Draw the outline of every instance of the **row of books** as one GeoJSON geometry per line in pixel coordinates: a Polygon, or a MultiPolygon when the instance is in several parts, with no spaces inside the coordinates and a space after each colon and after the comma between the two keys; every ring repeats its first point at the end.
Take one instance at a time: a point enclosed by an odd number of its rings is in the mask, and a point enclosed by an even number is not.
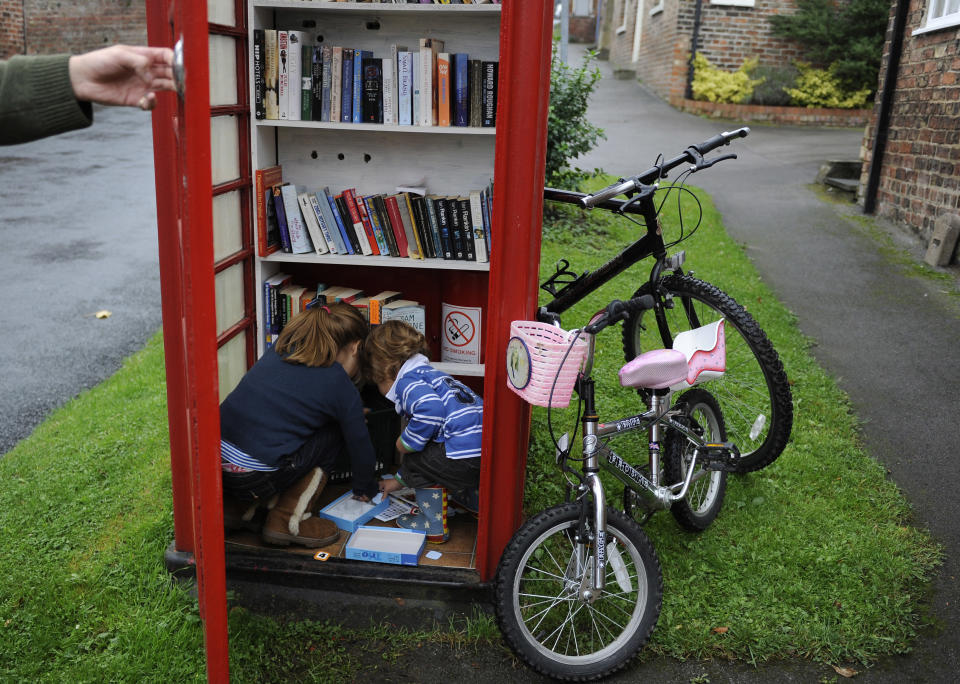
{"type": "Polygon", "coordinates": [[[305,310],[308,305],[315,297],[325,304],[339,302],[348,303],[357,308],[372,326],[393,319],[405,321],[422,333],[426,334],[425,306],[414,300],[402,298],[402,293],[398,291],[384,291],[368,297],[361,289],[345,286],[332,286],[322,283],[310,288],[296,284],[291,276],[285,273],[278,273],[263,282],[264,340],[267,348],[272,347],[286,323],[297,314],[305,310]]]}
{"type": "Polygon", "coordinates": [[[326,0],[332,2],[372,3],[395,4],[501,4],[501,0],[326,0]]]}
{"type": "Polygon", "coordinates": [[[369,50],[336,46],[309,44],[307,31],[294,30],[254,29],[254,67],[255,113],[257,119],[298,120],[350,123],[378,123],[405,126],[424,126],[495,127],[499,62],[470,59],[468,54],[444,52],[444,41],[421,37],[417,51],[393,44],[388,57],[377,57],[369,50]]]}
{"type": "Polygon", "coordinates": [[[257,202],[258,250],[261,257],[278,250],[295,254],[377,255],[387,257],[431,258],[487,262],[490,255],[492,186],[463,195],[448,196],[428,195],[425,188],[397,188],[396,193],[362,195],[351,187],[335,195],[327,186],[313,192],[282,181],[282,167],[275,166],[255,171],[255,190],[257,202]]]}

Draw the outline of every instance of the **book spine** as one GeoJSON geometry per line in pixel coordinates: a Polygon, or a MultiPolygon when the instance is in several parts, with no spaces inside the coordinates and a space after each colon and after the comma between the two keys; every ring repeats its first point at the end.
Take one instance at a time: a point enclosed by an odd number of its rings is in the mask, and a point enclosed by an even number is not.
{"type": "Polygon", "coordinates": [[[262,292],[263,304],[261,308],[263,315],[262,327],[264,338],[264,345],[265,349],[271,348],[273,342],[271,324],[272,326],[270,301],[271,285],[266,279],[263,283],[262,292]]]}
{"type": "Polygon", "coordinates": [[[409,257],[409,247],[407,243],[406,236],[396,196],[391,195],[385,198],[385,202],[390,220],[392,229],[400,257],[409,257]]]}
{"type": "Polygon", "coordinates": [[[327,194],[327,199],[330,206],[332,216],[344,243],[345,253],[354,254],[353,242],[350,238],[348,234],[336,201],[335,196],[327,194]]]}
{"type": "Polygon", "coordinates": [[[382,74],[382,60],[378,58],[368,58],[363,60],[363,88],[362,119],[363,123],[383,123],[382,74]]]}
{"type": "Polygon", "coordinates": [[[398,121],[399,125],[412,125],[412,68],[413,56],[411,52],[407,51],[403,51],[399,53],[398,62],[398,121]]]}
{"type": "Polygon", "coordinates": [[[495,127],[496,123],[496,115],[498,88],[498,62],[483,62],[482,120],[482,127],[495,127]]]}
{"type": "Polygon", "coordinates": [[[277,30],[278,56],[278,79],[277,83],[279,120],[289,120],[289,58],[288,31],[277,30]]]}
{"type": "Polygon", "coordinates": [[[309,121],[313,119],[312,109],[313,91],[313,56],[314,50],[312,45],[303,44],[301,47],[302,52],[301,65],[301,120],[309,121]]]}
{"type": "Polygon", "coordinates": [[[316,192],[315,196],[324,220],[322,225],[326,227],[329,234],[328,242],[336,246],[336,253],[345,255],[349,253],[340,230],[336,222],[333,211],[331,207],[328,188],[324,187],[316,192]]]}
{"type": "Polygon", "coordinates": [[[392,88],[390,94],[392,106],[391,116],[392,120],[395,125],[399,120],[399,54],[401,50],[406,50],[405,46],[399,46],[394,43],[390,49],[391,79],[392,88]]]}
{"type": "Polygon", "coordinates": [[[483,83],[482,74],[482,62],[479,60],[469,60],[468,66],[470,83],[469,86],[469,125],[473,127],[480,127],[482,124],[482,87],[483,83]]]}
{"type": "Polygon", "coordinates": [[[265,65],[265,40],[264,29],[254,29],[253,34],[253,79],[254,101],[255,118],[261,120],[265,118],[264,91],[265,85],[264,71],[265,65]]]}
{"type": "Polygon", "coordinates": [[[301,120],[302,104],[302,42],[304,35],[303,31],[287,31],[288,37],[288,88],[287,92],[288,100],[287,107],[289,120],[301,120]]]}
{"type": "Polygon", "coordinates": [[[390,256],[389,248],[386,243],[382,227],[374,203],[374,196],[362,197],[362,202],[367,216],[372,228],[379,255],[390,256]]]}
{"type": "Polygon", "coordinates": [[[354,49],[344,48],[342,57],[341,88],[341,98],[340,121],[347,123],[352,122],[354,70],[354,49]]]}
{"type": "Polygon", "coordinates": [[[378,215],[390,256],[399,258],[400,254],[391,226],[388,211],[382,195],[375,195],[374,200],[375,209],[378,215]]]}
{"type": "Polygon", "coordinates": [[[452,237],[450,233],[449,208],[448,202],[445,198],[439,197],[435,199],[435,204],[444,258],[449,260],[454,259],[452,237]]]}
{"type": "Polygon", "coordinates": [[[320,230],[331,254],[337,254],[341,253],[340,249],[332,234],[325,215],[323,211],[316,192],[309,195],[310,208],[313,212],[320,230]]]}
{"type": "Polygon", "coordinates": [[[411,55],[411,81],[412,85],[411,96],[411,117],[412,125],[420,126],[420,95],[422,80],[422,76],[420,68],[420,51],[413,51],[411,55]]]}
{"type": "Polygon", "coordinates": [[[480,191],[471,191],[469,195],[469,214],[473,233],[474,251],[477,262],[488,262],[489,260],[485,242],[480,191]]]}
{"type": "Polygon", "coordinates": [[[263,176],[263,170],[257,169],[255,173],[256,220],[257,228],[257,248],[258,256],[263,257],[267,256],[267,239],[268,229],[266,211],[266,200],[263,176]]]}
{"type": "Polygon", "coordinates": [[[279,119],[278,102],[278,40],[277,31],[273,29],[264,29],[265,50],[264,59],[264,105],[265,119],[279,119]]]}
{"type": "Polygon", "coordinates": [[[440,236],[439,225],[436,213],[435,202],[435,198],[429,196],[423,199],[427,216],[427,220],[430,228],[431,240],[434,247],[434,251],[438,258],[445,258],[445,252],[443,248],[440,236]]]}
{"type": "Polygon", "coordinates": [[[492,188],[488,188],[481,192],[481,205],[484,228],[484,236],[486,248],[488,256],[492,254],[491,249],[491,220],[490,211],[492,188]]]}
{"type": "Polygon", "coordinates": [[[286,216],[282,194],[282,185],[273,186],[273,201],[280,234],[282,251],[288,253],[292,252],[290,238],[287,227],[286,216]]]}
{"type": "Polygon", "coordinates": [[[311,120],[320,121],[322,116],[323,94],[323,48],[317,44],[311,51],[311,92],[310,94],[311,120]]]}
{"type": "Polygon", "coordinates": [[[471,261],[476,261],[476,257],[470,212],[469,202],[469,198],[460,197],[456,200],[460,216],[460,228],[463,235],[464,253],[464,259],[471,261]]]}
{"type": "Polygon", "coordinates": [[[322,61],[323,59],[321,93],[321,111],[320,120],[326,122],[330,122],[331,95],[332,77],[331,79],[333,52],[331,46],[322,46],[322,61]]]}
{"type": "Polygon", "coordinates": [[[291,184],[284,184],[281,188],[292,252],[296,254],[311,252],[314,248],[310,241],[301,211],[296,187],[291,184]]]}
{"type": "Polygon", "coordinates": [[[397,125],[396,78],[396,71],[393,60],[385,57],[382,61],[382,121],[384,124],[397,125]]]}
{"type": "Polygon", "coordinates": [[[415,220],[419,229],[424,256],[428,258],[438,258],[439,254],[434,248],[429,222],[427,215],[425,199],[422,196],[414,195],[410,198],[415,220]]]}
{"type": "Polygon", "coordinates": [[[374,229],[373,222],[368,212],[365,200],[362,196],[351,190],[351,195],[360,217],[371,251],[373,255],[380,255],[381,251],[379,247],[379,243],[374,229]]]}
{"type": "Polygon", "coordinates": [[[318,254],[325,254],[329,252],[329,248],[321,230],[310,201],[310,193],[306,192],[302,192],[297,195],[298,200],[305,225],[315,252],[318,254]]]}
{"type": "Polygon", "coordinates": [[[430,39],[421,39],[419,55],[420,59],[420,84],[419,95],[420,102],[418,120],[418,126],[430,126],[434,125],[432,117],[434,62],[430,39]]]}
{"type": "Polygon", "coordinates": [[[464,53],[455,53],[453,57],[453,126],[465,127],[469,125],[469,86],[468,55],[464,53]]]}
{"type": "Polygon", "coordinates": [[[413,215],[413,211],[411,206],[409,193],[401,193],[398,199],[399,208],[405,231],[409,250],[411,258],[420,259],[424,259],[424,253],[419,234],[413,215]]]}
{"type": "Polygon", "coordinates": [[[450,67],[451,57],[449,53],[441,52],[437,57],[436,82],[438,115],[437,126],[448,127],[451,125],[451,88],[450,67]]]}
{"type": "Polygon", "coordinates": [[[346,206],[350,220],[360,248],[360,252],[364,255],[371,255],[372,251],[366,233],[365,227],[361,220],[360,215],[354,197],[354,190],[348,189],[342,193],[343,200],[346,206]]]}
{"type": "Polygon", "coordinates": [[[347,236],[352,244],[354,253],[358,255],[362,255],[363,251],[349,211],[342,193],[334,198],[337,208],[340,213],[347,236]]]}
{"type": "Polygon", "coordinates": [[[352,123],[360,123],[366,120],[363,118],[364,78],[363,64],[364,60],[372,57],[372,52],[364,50],[355,50],[354,57],[352,95],[353,99],[352,106],[352,123]]]}
{"type": "Polygon", "coordinates": [[[464,243],[464,236],[462,230],[458,198],[451,196],[448,200],[448,219],[450,222],[450,231],[454,258],[458,260],[466,260],[466,253],[464,243]]]}
{"type": "Polygon", "coordinates": [[[331,70],[331,90],[330,117],[329,121],[334,122],[340,121],[341,109],[341,100],[343,57],[343,48],[338,46],[332,47],[331,70]]]}

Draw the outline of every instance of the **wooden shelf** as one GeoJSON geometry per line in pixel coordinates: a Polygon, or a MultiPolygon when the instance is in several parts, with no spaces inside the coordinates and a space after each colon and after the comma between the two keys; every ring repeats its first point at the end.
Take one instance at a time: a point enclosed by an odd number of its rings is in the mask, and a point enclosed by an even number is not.
{"type": "Polygon", "coordinates": [[[289,120],[261,119],[254,121],[258,127],[298,128],[311,129],[325,129],[341,131],[368,131],[392,133],[405,133],[433,135],[438,134],[496,136],[496,127],[428,126],[358,123],[289,120]]]}
{"type": "Polygon", "coordinates": [[[467,364],[444,362],[435,362],[431,361],[431,366],[438,370],[453,376],[462,376],[483,377],[485,370],[485,364],[467,364]]]}

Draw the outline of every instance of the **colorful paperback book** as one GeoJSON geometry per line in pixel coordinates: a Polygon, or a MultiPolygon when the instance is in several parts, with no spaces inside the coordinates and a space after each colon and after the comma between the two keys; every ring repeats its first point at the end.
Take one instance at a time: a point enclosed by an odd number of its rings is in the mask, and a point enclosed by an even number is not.
{"type": "Polygon", "coordinates": [[[278,79],[277,81],[279,120],[289,120],[289,58],[288,31],[282,30],[277,31],[278,49],[278,79]]]}
{"type": "Polygon", "coordinates": [[[272,191],[273,197],[272,197],[281,240],[281,250],[288,253],[292,252],[289,233],[287,228],[285,207],[282,194],[282,184],[274,185],[272,191]]]}
{"type": "Polygon", "coordinates": [[[386,256],[390,256],[390,251],[385,239],[382,226],[374,202],[375,196],[362,197],[365,211],[372,227],[379,254],[386,256]]]}
{"type": "Polygon", "coordinates": [[[469,66],[468,54],[464,53],[455,53],[452,58],[453,86],[453,121],[451,125],[465,127],[470,125],[469,66]]]}
{"type": "Polygon", "coordinates": [[[341,254],[348,254],[349,252],[346,246],[341,232],[336,222],[330,203],[328,188],[324,187],[315,193],[315,198],[320,211],[323,217],[322,225],[326,228],[326,233],[329,233],[328,243],[336,246],[336,253],[341,254]]]}
{"type": "Polygon", "coordinates": [[[354,254],[362,255],[363,253],[357,233],[354,227],[353,221],[342,193],[333,198],[344,227],[347,239],[349,239],[352,245],[354,254]]]}
{"type": "Polygon", "coordinates": [[[354,49],[344,48],[342,56],[342,75],[340,121],[347,123],[352,122],[353,100],[354,66],[354,49]]]}
{"type": "Polygon", "coordinates": [[[398,251],[400,257],[410,257],[410,249],[406,237],[406,233],[399,208],[399,203],[396,195],[390,195],[383,198],[387,208],[393,234],[397,245],[398,251]]]}
{"type": "Polygon", "coordinates": [[[426,211],[428,224],[430,229],[431,239],[437,258],[447,258],[441,241],[439,224],[437,216],[434,196],[428,196],[423,199],[426,211]]]}
{"type": "Polygon", "coordinates": [[[401,256],[392,228],[388,210],[385,201],[384,195],[375,195],[373,199],[376,213],[379,218],[380,224],[383,230],[384,239],[388,246],[390,256],[395,257],[401,256]]]}
{"type": "Polygon", "coordinates": [[[359,213],[354,196],[354,189],[346,189],[342,194],[352,225],[353,230],[356,236],[362,255],[372,255],[373,251],[368,240],[366,230],[359,213]]]}
{"type": "Polygon", "coordinates": [[[451,126],[451,54],[444,52],[440,52],[437,56],[437,62],[436,79],[438,118],[437,123],[438,126],[447,127],[451,126]]]}
{"type": "Polygon", "coordinates": [[[351,254],[355,253],[353,243],[348,234],[334,196],[330,194],[328,188],[322,189],[327,196],[328,203],[335,223],[341,236],[345,249],[345,253],[351,254]]]}
{"type": "Polygon", "coordinates": [[[358,194],[352,189],[350,193],[359,214],[369,244],[373,255],[380,255],[379,243],[375,233],[372,220],[368,212],[364,198],[358,194]]]}
{"type": "Polygon", "coordinates": [[[354,50],[354,57],[352,91],[353,102],[352,103],[352,123],[360,123],[365,121],[364,116],[363,102],[365,90],[364,82],[365,76],[363,68],[363,60],[368,59],[373,57],[373,53],[368,50],[354,50]]]}

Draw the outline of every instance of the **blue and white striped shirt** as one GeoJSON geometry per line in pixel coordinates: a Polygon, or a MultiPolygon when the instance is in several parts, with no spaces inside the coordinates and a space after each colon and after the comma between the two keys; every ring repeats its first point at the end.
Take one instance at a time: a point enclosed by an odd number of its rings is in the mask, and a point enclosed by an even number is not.
{"type": "Polygon", "coordinates": [[[416,355],[405,363],[391,389],[386,396],[394,402],[398,411],[410,419],[400,438],[410,451],[421,451],[429,441],[444,443],[446,456],[452,459],[479,457],[481,452],[482,419],[483,409],[482,399],[469,388],[449,375],[431,367],[423,355],[416,355]]]}

